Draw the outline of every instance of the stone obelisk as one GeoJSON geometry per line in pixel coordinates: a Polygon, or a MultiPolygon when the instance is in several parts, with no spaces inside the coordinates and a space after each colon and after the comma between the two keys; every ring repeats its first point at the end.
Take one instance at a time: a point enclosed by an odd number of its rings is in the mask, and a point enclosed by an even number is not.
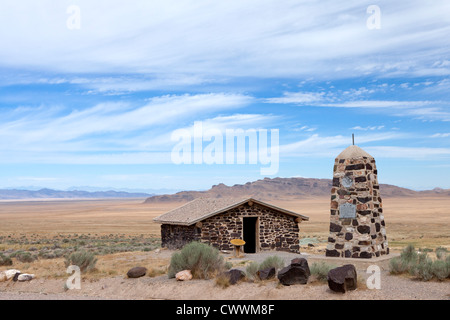
{"type": "Polygon", "coordinates": [[[375,160],[372,156],[356,145],[351,145],[335,158],[331,193],[330,230],[326,252],[326,256],[353,258],[372,258],[389,253],[382,204],[377,176],[375,160]]]}

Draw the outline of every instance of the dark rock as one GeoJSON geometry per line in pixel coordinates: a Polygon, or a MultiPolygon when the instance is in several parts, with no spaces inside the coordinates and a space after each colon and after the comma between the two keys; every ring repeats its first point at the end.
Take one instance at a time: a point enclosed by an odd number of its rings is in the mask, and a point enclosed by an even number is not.
{"type": "Polygon", "coordinates": [[[370,233],[370,228],[369,226],[361,225],[362,226],[358,226],[357,229],[359,233],[363,234],[370,233]]]}
{"type": "Polygon", "coordinates": [[[17,272],[14,276],[12,280],[15,282],[18,281],[18,278],[21,273],[19,272],[17,272]]]}
{"type": "Polygon", "coordinates": [[[239,281],[245,278],[245,274],[243,271],[236,269],[232,269],[224,273],[225,275],[229,277],[229,281],[231,285],[233,285],[237,283],[239,281]]]}
{"type": "Polygon", "coordinates": [[[332,185],[332,186],[337,187],[341,186],[340,185],[340,183],[339,178],[333,178],[332,185]]]}
{"type": "Polygon", "coordinates": [[[345,170],[347,171],[348,170],[361,170],[365,168],[365,165],[363,164],[353,164],[355,165],[350,165],[346,166],[345,170]]]}
{"type": "Polygon", "coordinates": [[[310,243],[308,243],[308,247],[315,247],[314,244],[310,243]]]}
{"type": "Polygon", "coordinates": [[[343,227],[334,223],[330,223],[330,232],[340,232],[342,228],[343,227]]]}
{"type": "Polygon", "coordinates": [[[328,283],[329,287],[332,291],[344,293],[349,290],[355,290],[357,286],[357,275],[355,265],[348,264],[341,267],[335,268],[329,271],[327,279],[328,279],[328,283]]]}
{"type": "Polygon", "coordinates": [[[310,270],[306,259],[302,258],[296,258],[291,261],[291,265],[288,266],[279,271],[278,276],[280,283],[286,286],[297,284],[306,284],[310,275],[310,270]]]}
{"type": "Polygon", "coordinates": [[[273,268],[268,268],[261,270],[260,269],[257,273],[257,277],[258,276],[260,280],[266,280],[271,279],[275,277],[276,271],[275,267],[271,267],[273,268]]]}
{"type": "Polygon", "coordinates": [[[147,269],[144,267],[135,267],[131,269],[127,272],[128,279],[129,278],[138,278],[143,276],[147,273],[147,269]]]}
{"type": "Polygon", "coordinates": [[[361,252],[359,256],[360,258],[364,258],[368,259],[372,258],[372,254],[369,252],[361,252]]]}
{"type": "Polygon", "coordinates": [[[346,233],[345,236],[345,240],[347,240],[348,241],[353,239],[353,234],[351,233],[346,233]]]}
{"type": "Polygon", "coordinates": [[[326,252],[326,256],[331,257],[339,257],[340,255],[340,253],[336,250],[328,250],[327,248],[326,252]]]}

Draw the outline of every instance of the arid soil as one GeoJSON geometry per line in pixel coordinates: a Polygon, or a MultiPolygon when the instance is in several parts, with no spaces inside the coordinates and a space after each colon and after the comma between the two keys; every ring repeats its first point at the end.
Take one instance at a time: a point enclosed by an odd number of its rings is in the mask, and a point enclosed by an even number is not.
{"type": "MultiPolygon", "coordinates": [[[[37,278],[29,282],[6,282],[0,283],[0,299],[43,299],[48,300],[71,299],[129,299],[170,300],[312,300],[344,299],[357,300],[361,299],[376,300],[386,299],[391,300],[418,299],[450,300],[450,281],[440,282],[436,281],[424,282],[418,281],[405,276],[392,276],[387,270],[387,260],[379,262],[374,261],[381,269],[381,289],[367,289],[366,280],[371,274],[367,273],[367,262],[360,263],[356,262],[333,261],[337,266],[346,263],[353,263],[357,268],[359,280],[357,289],[344,294],[331,292],[326,283],[310,278],[310,282],[305,285],[282,286],[276,279],[260,282],[252,282],[246,281],[224,288],[217,285],[214,279],[208,280],[194,280],[183,282],[170,279],[165,275],[153,277],[146,276],[136,279],[129,279],[124,275],[94,279],[84,279],[81,284],[81,289],[65,290],[64,285],[68,278],[54,279],[47,279],[37,278]]],[[[299,255],[271,252],[259,257],[255,255],[243,257],[240,261],[245,261],[263,259],[267,254],[274,255],[278,254],[287,261],[299,255]]],[[[149,255],[155,258],[159,255],[170,256],[170,251],[158,253],[140,253],[140,255],[149,255]]],[[[307,257],[310,262],[319,260],[317,256],[307,257]]],[[[239,261],[232,261],[239,266],[239,261]]]]}
{"type": "MultiPolygon", "coordinates": [[[[165,249],[158,252],[132,252],[98,256],[97,272],[83,277],[81,290],[64,290],[64,284],[68,276],[65,271],[63,258],[51,259],[42,259],[29,263],[14,262],[13,268],[36,274],[36,279],[22,283],[9,281],[0,283],[0,299],[234,299],[450,299],[450,282],[418,281],[406,276],[393,276],[388,273],[386,263],[382,264],[381,290],[369,290],[365,285],[367,264],[357,266],[360,282],[357,290],[343,295],[332,293],[325,282],[312,281],[306,285],[297,285],[289,287],[280,286],[276,280],[259,283],[244,282],[224,289],[215,285],[215,280],[195,280],[187,282],[177,282],[161,272],[168,265],[171,252],[165,249]],[[136,265],[142,265],[153,270],[152,275],[137,279],[126,279],[126,270],[136,265]]],[[[0,236],[26,239],[52,238],[57,235],[61,241],[61,235],[144,235],[148,237],[160,237],[159,225],[153,222],[153,218],[181,204],[179,203],[143,203],[145,199],[122,199],[116,200],[58,201],[24,201],[0,203],[0,236]]],[[[408,244],[412,244],[417,248],[435,249],[438,245],[450,249],[450,199],[442,197],[425,197],[421,198],[386,198],[383,203],[389,245],[393,254],[397,253],[408,244]]],[[[300,225],[300,238],[306,240],[301,251],[310,255],[309,262],[315,261],[314,255],[322,255],[328,237],[329,219],[329,197],[319,197],[300,200],[282,201],[272,201],[276,205],[309,216],[310,220],[300,225]],[[307,247],[308,238],[315,246],[307,247]]],[[[4,242],[0,244],[0,251],[24,249],[34,246],[40,249],[37,244],[16,244],[12,247],[4,242]]],[[[243,262],[233,261],[234,267],[245,268],[245,263],[257,258],[253,256],[243,262]]],[[[0,271],[11,267],[1,266],[0,271]]]]}

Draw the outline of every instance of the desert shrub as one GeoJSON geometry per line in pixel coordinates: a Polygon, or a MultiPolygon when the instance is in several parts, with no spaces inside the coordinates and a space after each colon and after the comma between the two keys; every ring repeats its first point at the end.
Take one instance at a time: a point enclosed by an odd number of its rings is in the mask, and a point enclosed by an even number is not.
{"type": "Polygon", "coordinates": [[[271,257],[267,257],[259,266],[259,270],[263,270],[265,269],[274,267],[276,270],[280,269],[284,267],[284,260],[277,256],[269,256],[271,257]]]}
{"type": "Polygon", "coordinates": [[[183,247],[181,251],[172,255],[168,273],[169,278],[175,277],[176,273],[183,270],[190,270],[194,278],[199,279],[208,279],[217,273],[225,269],[225,263],[223,258],[218,250],[207,244],[196,242],[191,242],[183,247]]]}
{"type": "Polygon", "coordinates": [[[13,263],[12,259],[8,256],[6,256],[0,253],[0,266],[11,266],[13,263]]]}
{"type": "Polygon", "coordinates": [[[418,257],[418,254],[415,249],[413,245],[409,244],[407,247],[403,249],[400,255],[400,257],[403,261],[408,263],[416,261],[418,257]]]}
{"type": "Polygon", "coordinates": [[[432,274],[440,281],[444,280],[450,276],[450,270],[449,265],[447,261],[441,260],[437,260],[433,262],[431,269],[432,274]]]}
{"type": "Polygon", "coordinates": [[[97,259],[93,253],[86,251],[76,251],[67,256],[65,262],[65,266],[67,267],[71,265],[75,265],[79,267],[81,272],[85,272],[93,270],[97,261],[97,259]]]}
{"type": "Polygon", "coordinates": [[[389,261],[389,270],[391,274],[401,274],[409,271],[409,265],[404,260],[399,257],[395,257],[389,261]]]}
{"type": "Polygon", "coordinates": [[[15,258],[19,261],[25,263],[29,263],[35,261],[37,258],[37,256],[33,255],[29,252],[25,251],[20,251],[15,254],[15,258]]]}
{"type": "Polygon", "coordinates": [[[315,262],[311,265],[310,269],[311,275],[313,275],[320,281],[327,281],[329,271],[332,269],[336,268],[338,266],[334,265],[328,264],[322,261],[320,262],[315,262]]]}
{"type": "Polygon", "coordinates": [[[447,249],[443,247],[437,247],[435,251],[437,259],[442,260],[440,259],[445,259],[445,258],[447,255],[447,249]]]}
{"type": "Polygon", "coordinates": [[[230,277],[228,276],[224,273],[220,274],[215,278],[215,284],[220,287],[222,288],[226,288],[230,286],[231,285],[230,281],[230,277]]]}
{"type": "Polygon", "coordinates": [[[252,261],[246,268],[246,274],[247,278],[255,280],[257,277],[257,272],[259,269],[259,264],[256,262],[252,261]]]}
{"type": "Polygon", "coordinates": [[[428,281],[432,279],[433,277],[433,261],[428,257],[426,253],[422,253],[424,254],[419,255],[417,262],[410,267],[410,273],[415,276],[419,279],[424,281],[428,281]]]}

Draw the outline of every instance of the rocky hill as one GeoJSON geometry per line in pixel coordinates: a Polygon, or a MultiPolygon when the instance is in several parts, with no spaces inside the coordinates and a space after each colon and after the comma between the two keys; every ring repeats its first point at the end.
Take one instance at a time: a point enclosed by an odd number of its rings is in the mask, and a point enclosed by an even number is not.
{"type": "MultiPolygon", "coordinates": [[[[296,178],[265,178],[253,182],[249,182],[243,185],[238,184],[231,186],[227,186],[223,184],[215,185],[210,189],[206,191],[184,191],[169,195],[159,195],[150,197],[146,199],[145,203],[162,202],[173,202],[171,201],[183,202],[190,201],[199,197],[211,197],[215,198],[222,197],[236,197],[249,196],[263,200],[287,200],[316,197],[323,197],[330,196],[332,181],[328,179],[296,178]]],[[[426,196],[450,196],[450,190],[438,189],[438,188],[427,191],[417,191],[386,184],[381,184],[380,189],[382,197],[403,197],[426,196]]]]}

